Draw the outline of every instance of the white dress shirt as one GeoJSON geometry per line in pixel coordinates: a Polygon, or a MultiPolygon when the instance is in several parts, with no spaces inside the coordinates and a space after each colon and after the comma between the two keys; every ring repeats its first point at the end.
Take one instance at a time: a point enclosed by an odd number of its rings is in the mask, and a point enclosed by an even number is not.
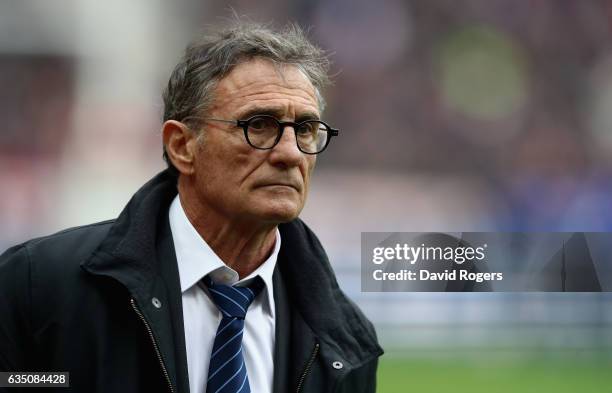
{"type": "Polygon", "coordinates": [[[245,282],[259,275],[265,283],[265,287],[249,307],[246,316],[243,337],[243,351],[251,392],[272,392],[273,372],[273,360],[275,337],[275,307],[273,293],[272,277],[281,243],[280,234],[276,229],[276,240],[274,250],[268,259],[247,277],[240,280],[237,272],[226,265],[200,236],[187,217],[177,195],[169,208],[169,219],[177,260],[181,287],[190,393],[205,393],[208,375],[209,361],[214,341],[221,317],[221,313],[205,291],[198,283],[208,273],[215,282],[232,285],[245,282]]]}

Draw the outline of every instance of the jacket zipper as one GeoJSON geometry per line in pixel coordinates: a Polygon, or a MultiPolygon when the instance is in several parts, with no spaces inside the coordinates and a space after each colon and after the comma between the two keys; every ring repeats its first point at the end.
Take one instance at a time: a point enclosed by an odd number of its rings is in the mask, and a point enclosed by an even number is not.
{"type": "Polygon", "coordinates": [[[320,344],[316,343],[310,358],[299,381],[296,391],[296,393],[299,393],[302,387],[304,381],[307,375],[310,371],[313,363],[319,350],[319,345],[320,344]]]}
{"type": "Polygon", "coordinates": [[[150,338],[157,356],[160,365],[171,392],[174,393],[174,389],[171,382],[169,375],[164,363],[157,343],[154,337],[150,326],[136,304],[135,300],[132,297],[130,300],[132,307],[145,326],[150,338]]]}

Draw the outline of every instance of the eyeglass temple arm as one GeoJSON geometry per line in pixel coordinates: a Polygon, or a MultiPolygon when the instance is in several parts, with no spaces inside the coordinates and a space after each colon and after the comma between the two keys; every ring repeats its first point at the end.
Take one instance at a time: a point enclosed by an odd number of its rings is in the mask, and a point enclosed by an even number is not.
{"type": "Polygon", "coordinates": [[[195,116],[188,116],[184,118],[180,121],[190,120],[193,119],[197,119],[207,121],[216,121],[221,122],[228,123],[232,124],[237,125],[237,121],[222,119],[211,118],[195,116]]]}
{"type": "Polygon", "coordinates": [[[203,118],[203,120],[212,121],[216,121],[221,122],[228,123],[236,125],[238,125],[238,121],[228,120],[224,119],[208,118],[203,118]]]}

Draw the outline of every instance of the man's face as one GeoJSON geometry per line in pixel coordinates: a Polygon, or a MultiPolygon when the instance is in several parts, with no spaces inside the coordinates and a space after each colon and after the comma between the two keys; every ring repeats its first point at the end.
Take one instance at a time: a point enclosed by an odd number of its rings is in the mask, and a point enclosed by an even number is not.
{"type": "MultiPolygon", "coordinates": [[[[212,210],[227,220],[250,221],[275,224],[292,220],[298,216],[305,204],[311,173],[315,165],[316,156],[304,154],[298,149],[293,127],[286,127],[281,139],[275,147],[269,150],[258,150],[248,145],[242,129],[226,123],[207,121],[203,129],[203,135],[196,148],[194,163],[194,185],[201,207],[212,210]]],[[[296,122],[319,117],[318,105],[313,85],[297,67],[288,65],[279,67],[264,59],[254,59],[238,65],[217,84],[213,105],[206,117],[231,120],[246,119],[257,114],[273,115],[279,120],[296,122]]]]}

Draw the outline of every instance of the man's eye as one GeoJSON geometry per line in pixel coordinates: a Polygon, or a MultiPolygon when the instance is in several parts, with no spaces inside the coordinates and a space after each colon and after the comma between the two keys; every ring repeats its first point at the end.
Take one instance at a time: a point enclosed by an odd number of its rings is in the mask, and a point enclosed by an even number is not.
{"type": "Polygon", "coordinates": [[[314,124],[310,123],[300,125],[297,129],[296,132],[300,134],[311,134],[315,132],[316,128],[316,127],[314,124]]]}
{"type": "Polygon", "coordinates": [[[250,122],[250,127],[256,129],[261,129],[265,127],[264,121],[262,120],[256,120],[250,122]]]}
{"type": "Polygon", "coordinates": [[[262,130],[274,128],[276,127],[275,121],[271,119],[267,118],[258,118],[250,121],[249,126],[251,128],[254,130],[262,130]]]}

